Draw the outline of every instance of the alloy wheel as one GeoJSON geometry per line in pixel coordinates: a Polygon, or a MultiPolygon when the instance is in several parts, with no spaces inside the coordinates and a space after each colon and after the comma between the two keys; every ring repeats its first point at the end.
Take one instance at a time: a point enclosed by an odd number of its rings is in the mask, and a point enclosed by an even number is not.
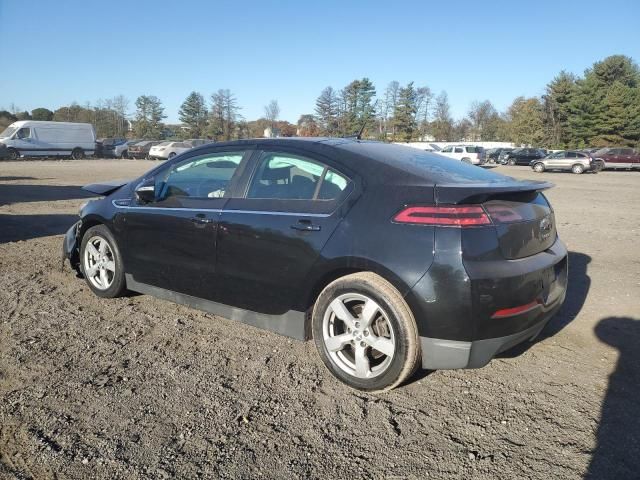
{"type": "Polygon", "coordinates": [[[323,340],[332,362],[342,370],[352,376],[364,379],[376,377],[385,372],[393,360],[396,347],[395,342],[395,333],[386,313],[380,305],[370,297],[357,293],[348,293],[336,297],[330,304],[323,317],[323,340]]]}
{"type": "Polygon", "coordinates": [[[100,236],[93,236],[88,240],[84,253],[84,274],[94,287],[100,290],[107,290],[112,284],[114,280],[116,272],[116,268],[115,257],[112,249],[106,239],[100,236]]]}

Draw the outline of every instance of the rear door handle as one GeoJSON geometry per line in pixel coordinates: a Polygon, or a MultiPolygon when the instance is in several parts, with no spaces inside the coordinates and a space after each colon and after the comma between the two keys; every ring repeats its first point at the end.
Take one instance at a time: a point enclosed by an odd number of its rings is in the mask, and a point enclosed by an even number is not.
{"type": "Polygon", "coordinates": [[[316,225],[312,224],[310,220],[299,220],[298,222],[292,225],[291,226],[292,229],[300,231],[320,231],[321,229],[320,225],[316,225]]]}

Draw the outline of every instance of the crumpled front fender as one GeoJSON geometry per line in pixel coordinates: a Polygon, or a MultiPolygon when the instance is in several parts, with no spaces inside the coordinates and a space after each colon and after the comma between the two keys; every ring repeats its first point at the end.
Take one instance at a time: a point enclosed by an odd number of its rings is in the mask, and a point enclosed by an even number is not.
{"type": "Polygon", "coordinates": [[[64,264],[65,260],[68,260],[73,268],[77,270],[79,266],[79,240],[78,236],[82,222],[78,221],[67,231],[64,237],[62,247],[62,267],[64,264]]]}

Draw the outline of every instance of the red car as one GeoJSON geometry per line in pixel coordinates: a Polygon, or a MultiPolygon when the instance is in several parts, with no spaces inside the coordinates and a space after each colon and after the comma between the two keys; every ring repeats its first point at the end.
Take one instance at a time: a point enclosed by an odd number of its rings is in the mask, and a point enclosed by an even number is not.
{"type": "Polygon", "coordinates": [[[607,148],[603,148],[591,154],[593,158],[604,160],[604,169],[640,169],[640,153],[632,148],[624,147],[609,147],[607,148]]]}

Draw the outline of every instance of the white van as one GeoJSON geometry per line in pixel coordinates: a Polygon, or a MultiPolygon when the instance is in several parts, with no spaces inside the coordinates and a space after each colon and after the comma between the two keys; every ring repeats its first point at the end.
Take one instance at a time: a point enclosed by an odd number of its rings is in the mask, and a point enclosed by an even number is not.
{"type": "Polygon", "coordinates": [[[37,121],[25,120],[15,122],[8,126],[0,135],[0,142],[5,144],[7,148],[7,153],[10,159],[17,159],[21,157],[46,156],[70,156],[75,159],[83,158],[87,155],[93,155],[95,150],[95,131],[93,125],[86,123],[76,123],[45,121],[37,121]]]}

